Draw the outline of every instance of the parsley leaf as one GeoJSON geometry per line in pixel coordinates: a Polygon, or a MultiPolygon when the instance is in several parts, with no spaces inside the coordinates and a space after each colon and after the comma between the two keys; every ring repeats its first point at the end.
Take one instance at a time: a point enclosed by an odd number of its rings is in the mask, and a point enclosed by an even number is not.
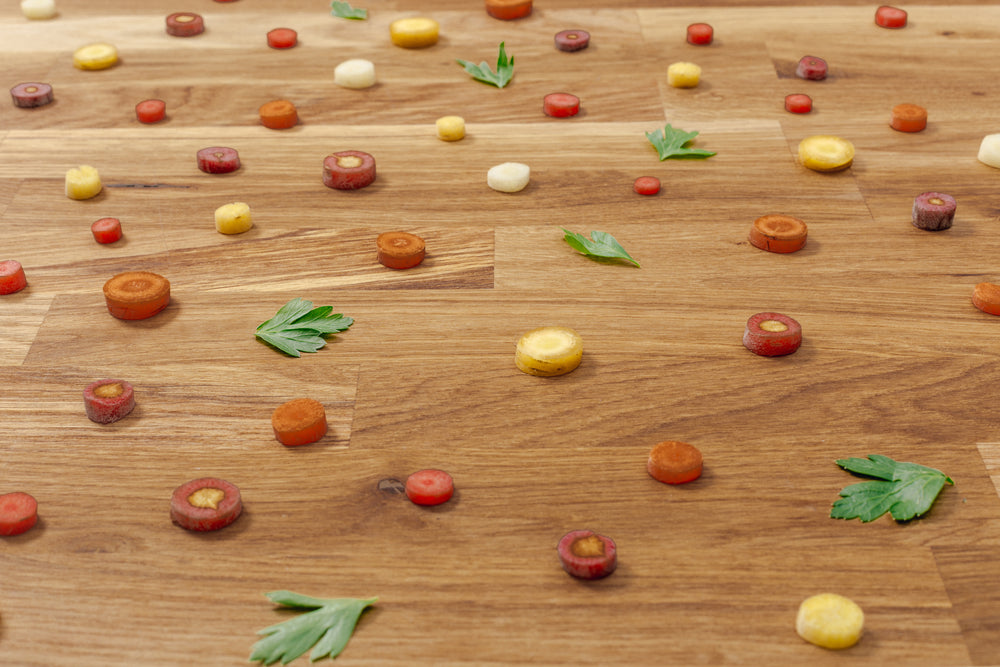
{"type": "Polygon", "coordinates": [[[334,0],[331,4],[331,14],[337,17],[354,20],[363,20],[367,18],[367,9],[354,8],[347,2],[339,0],[334,0]]]}
{"type": "Polygon", "coordinates": [[[684,146],[693,140],[699,133],[698,131],[688,132],[679,129],[675,129],[668,123],[663,130],[657,130],[646,133],[646,137],[656,149],[661,161],[670,158],[707,159],[717,153],[701,149],[689,148],[684,146]]]}
{"type": "Polygon", "coordinates": [[[563,228],[565,241],[576,250],[585,255],[594,258],[618,259],[630,262],[639,267],[639,263],[622,247],[612,235],[606,232],[592,231],[590,239],[581,234],[572,232],[563,228]]]}
{"type": "Polygon", "coordinates": [[[347,644],[362,612],[376,602],[377,598],[363,599],[348,598],[328,599],[318,599],[283,590],[266,593],[267,597],[278,604],[297,609],[307,609],[311,611],[259,631],[257,634],[266,636],[253,645],[249,661],[257,661],[270,665],[280,660],[284,664],[291,662],[315,645],[309,659],[314,662],[328,655],[332,660],[343,651],[347,644]]]}
{"type": "Polygon", "coordinates": [[[841,497],[832,505],[831,518],[849,519],[860,518],[862,522],[870,522],[889,512],[896,521],[905,521],[920,516],[927,512],[946,483],[952,485],[953,481],[941,471],[913,463],[899,462],[881,455],[869,455],[868,459],[855,458],[836,460],[837,464],[850,472],[875,479],[845,487],[840,493],[841,497]]]}
{"type": "Polygon", "coordinates": [[[354,319],[338,314],[332,314],[332,306],[313,308],[313,302],[300,298],[296,298],[283,305],[272,318],[258,325],[255,336],[288,355],[300,357],[302,352],[314,353],[326,344],[325,336],[346,330],[354,323],[354,319]]]}
{"type": "Polygon", "coordinates": [[[501,88],[505,87],[510,81],[513,75],[514,57],[512,56],[508,59],[505,49],[505,42],[500,42],[497,64],[497,71],[494,73],[487,62],[483,60],[478,66],[471,62],[459,59],[456,62],[464,67],[466,72],[470,74],[476,80],[501,88]]]}

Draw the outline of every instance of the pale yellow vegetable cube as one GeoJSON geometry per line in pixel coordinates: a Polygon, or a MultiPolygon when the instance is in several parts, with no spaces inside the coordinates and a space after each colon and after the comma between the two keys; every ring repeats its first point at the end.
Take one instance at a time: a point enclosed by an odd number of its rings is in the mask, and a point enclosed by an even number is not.
{"type": "Polygon", "coordinates": [[[821,647],[831,649],[842,649],[851,647],[858,642],[863,631],[864,621],[864,614],[861,608],[849,598],[833,593],[822,593],[808,598],[801,603],[796,620],[796,631],[802,639],[821,647]]]}
{"type": "Polygon", "coordinates": [[[76,168],[72,168],[67,171],[65,177],[65,193],[68,198],[76,200],[85,200],[97,196],[102,190],[102,185],[98,170],[92,166],[83,165],[76,168]]]}
{"type": "Polygon", "coordinates": [[[668,84],[673,87],[680,88],[690,88],[695,87],[700,83],[701,67],[693,63],[685,62],[677,62],[668,66],[667,75],[668,84]]]}
{"type": "Polygon", "coordinates": [[[243,202],[236,202],[219,207],[215,212],[215,224],[218,232],[224,234],[237,234],[245,232],[252,228],[253,224],[251,212],[249,205],[243,202]]]}
{"type": "Polygon", "coordinates": [[[464,118],[457,116],[445,116],[437,119],[436,123],[437,137],[444,141],[457,141],[465,138],[465,123],[464,118]]]}

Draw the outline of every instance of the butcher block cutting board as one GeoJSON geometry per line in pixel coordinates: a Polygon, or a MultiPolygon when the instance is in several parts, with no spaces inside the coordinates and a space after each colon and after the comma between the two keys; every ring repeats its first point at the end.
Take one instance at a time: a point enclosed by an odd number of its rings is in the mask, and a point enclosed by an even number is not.
{"type": "Polygon", "coordinates": [[[33,109],[0,104],[0,258],[22,263],[28,288],[0,298],[0,493],[23,491],[38,499],[39,524],[20,536],[0,538],[0,665],[213,666],[247,664],[257,631],[293,617],[263,594],[284,589],[319,598],[376,597],[337,662],[342,665],[1000,665],[1000,319],[971,305],[975,284],[1000,281],[1000,172],[976,160],[981,139],[1000,130],[1000,7],[989,4],[911,6],[907,27],[890,31],[874,24],[875,4],[711,2],[705,6],[537,0],[530,17],[495,20],[474,0],[371,0],[363,22],[335,18],[325,1],[61,0],[53,20],[27,20],[13,1],[0,14],[0,67],[6,87],[30,81],[51,83],[55,102],[33,109]],[[943,470],[953,481],[918,520],[838,520],[828,515],[842,488],[858,481],[835,461],[876,454],[943,470]],[[315,353],[292,358],[255,339],[255,328],[294,297],[330,306],[356,321],[315,353]],[[196,534],[171,523],[169,501],[175,487],[210,475],[240,488],[245,512],[224,530],[196,534]],[[865,634],[853,648],[832,652],[801,640],[794,628],[799,603],[822,591],[848,596],[865,610],[865,634]],[[572,327],[584,340],[583,362],[568,376],[535,378],[514,367],[514,345],[524,332],[546,325],[572,327]],[[113,274],[135,270],[158,272],[171,281],[171,305],[147,321],[118,321],[107,310],[101,287],[113,274]],[[584,582],[563,572],[555,549],[561,535],[586,528],[616,540],[619,568],[605,579],[584,582]],[[315,444],[286,448],[275,439],[269,416],[278,405],[302,396],[324,404],[330,431],[315,444]],[[740,342],[748,317],[763,310],[784,313],[801,323],[804,342],[794,355],[754,356],[740,342]],[[665,439],[692,443],[704,454],[704,474],[686,485],[663,485],[645,472],[649,450],[665,439]],[[136,410],[117,423],[95,424],[84,414],[83,387],[102,378],[123,378],[135,386],[136,410]],[[809,225],[807,246],[794,254],[765,253],[746,240],[753,219],[773,212],[798,217],[809,225]],[[322,185],[322,158],[340,150],[364,150],[377,160],[377,181],[361,191],[337,191],[322,185]],[[840,135],[857,149],[851,169],[819,174],[798,163],[797,144],[809,135],[840,135]],[[425,238],[428,256],[416,269],[389,270],[376,261],[375,237],[399,229],[425,238]],[[457,493],[443,506],[417,507],[400,490],[408,475],[425,467],[449,471],[457,493]],[[913,199],[928,190],[954,195],[958,209],[951,229],[929,233],[911,224],[913,199]],[[699,133],[691,145],[717,153],[707,160],[661,160],[644,135],[667,125],[699,133]],[[564,231],[611,233],[642,266],[589,259],[563,242],[564,231]],[[388,39],[391,21],[419,15],[439,21],[440,41],[426,49],[402,49],[388,39]],[[500,42],[515,59],[513,81],[501,90],[473,80],[455,60],[495,63],[500,42]],[[530,184],[518,193],[495,192],[485,183],[488,168],[508,161],[530,166],[530,184]],[[374,62],[377,85],[354,91],[333,84],[333,68],[351,57],[374,62]],[[84,202],[64,196],[66,170],[85,164],[98,168],[104,190],[84,202]],[[198,171],[195,152],[210,145],[237,148],[242,168],[219,176],[198,171]],[[214,209],[234,201],[250,205],[255,226],[233,237],[215,232],[214,209]],[[121,61],[109,70],[75,69],[73,50],[96,41],[116,45],[121,61]],[[301,122],[287,131],[262,127],[257,108],[274,98],[294,101],[301,122]],[[891,108],[903,102],[925,106],[930,120],[922,133],[890,129],[891,108]],[[166,35],[163,19],[175,10],[201,13],[207,30],[190,39],[166,35]],[[569,119],[544,116],[541,98],[553,91],[578,95],[582,111],[569,119]],[[590,31],[591,46],[574,54],[555,49],[553,35],[564,28],[590,31]],[[697,88],[672,88],[665,72],[674,61],[702,67],[697,88]],[[823,82],[798,79],[794,67],[804,54],[825,58],[830,74],[823,82]],[[134,104],[151,97],[166,101],[167,119],[148,126],[136,121],[134,104]],[[123,240],[98,245],[89,225],[108,215],[122,220],[123,240]],[[435,119],[462,115],[468,134],[459,142],[438,140],[435,119]],[[708,47],[686,44],[685,28],[696,21],[713,25],[716,39],[708,47]],[[264,35],[277,26],[298,30],[297,47],[269,49],[264,35]],[[660,178],[660,194],[642,197],[631,188],[639,175],[660,178]],[[812,113],[786,113],[784,96],[810,94],[812,113]]]}

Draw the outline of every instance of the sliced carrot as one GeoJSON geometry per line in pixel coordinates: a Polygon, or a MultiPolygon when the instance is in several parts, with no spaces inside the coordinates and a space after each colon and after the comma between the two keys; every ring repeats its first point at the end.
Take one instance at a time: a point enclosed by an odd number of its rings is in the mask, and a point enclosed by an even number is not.
{"type": "Polygon", "coordinates": [[[297,32],[289,28],[275,28],[267,33],[266,37],[268,45],[272,48],[277,49],[286,49],[291,48],[297,45],[297,32]]]}
{"type": "Polygon", "coordinates": [[[268,102],[262,105],[259,109],[260,120],[263,125],[271,129],[287,129],[296,125],[298,121],[297,109],[291,101],[281,99],[268,102]]]}
{"type": "Polygon", "coordinates": [[[122,238],[122,229],[120,219],[112,217],[104,217],[91,224],[91,230],[94,237],[97,242],[103,244],[108,244],[116,242],[122,238]]]}
{"type": "Polygon", "coordinates": [[[694,446],[688,443],[677,441],[664,441],[654,446],[649,455],[647,463],[647,472],[655,479],[666,484],[680,484],[692,481],[701,476],[703,468],[703,457],[700,451],[694,446]]]}
{"type": "Polygon", "coordinates": [[[899,8],[884,5],[877,8],[875,16],[875,23],[881,27],[893,29],[906,27],[907,21],[907,12],[899,8]]]}
{"type": "Polygon", "coordinates": [[[658,178],[650,176],[643,176],[635,179],[633,186],[633,190],[637,193],[643,195],[655,195],[661,190],[661,184],[658,178]]]}
{"type": "Polygon", "coordinates": [[[242,511],[242,503],[239,489],[233,484],[217,478],[200,478],[183,484],[173,492],[170,504],[170,515],[172,520],[184,529],[195,531],[210,531],[219,529],[229,525],[238,518],[242,511]]]}
{"type": "Polygon", "coordinates": [[[37,82],[29,82],[16,85],[10,89],[14,105],[18,107],[27,108],[31,108],[43,106],[53,101],[53,89],[50,84],[37,82]]]}
{"type": "Polygon", "coordinates": [[[790,94],[785,97],[784,105],[786,110],[792,113],[809,113],[812,109],[812,99],[808,95],[802,94],[790,94]]]}
{"type": "Polygon", "coordinates": [[[170,283],[166,278],[154,273],[142,271],[133,271],[115,275],[105,283],[103,290],[109,312],[116,318],[126,320],[139,320],[149,318],[163,310],[170,302],[170,283]]]}
{"type": "Polygon", "coordinates": [[[688,25],[686,33],[686,40],[689,44],[696,45],[709,45],[713,41],[714,31],[712,25],[705,23],[696,23],[688,25]]]}
{"type": "Polygon", "coordinates": [[[287,446],[297,446],[313,443],[323,438],[327,432],[328,426],[324,407],[319,401],[309,398],[299,398],[284,403],[274,410],[271,418],[273,430],[278,441],[287,446]]]}
{"type": "Polygon", "coordinates": [[[751,316],[748,320],[743,338],[743,344],[749,350],[761,356],[781,356],[793,353],[800,347],[802,339],[802,329],[800,324],[792,318],[783,314],[772,312],[762,312],[751,316]]]}
{"type": "Polygon", "coordinates": [[[362,151],[348,150],[334,153],[323,159],[323,182],[328,187],[339,190],[354,190],[366,187],[376,180],[376,164],[374,156],[362,151]]]}
{"type": "Polygon", "coordinates": [[[558,50],[566,52],[572,52],[584,49],[589,46],[590,36],[589,32],[582,30],[564,30],[555,34],[554,39],[555,45],[558,50]]]}
{"type": "Polygon", "coordinates": [[[37,502],[35,498],[25,492],[13,492],[0,495],[0,536],[12,536],[22,534],[37,524],[37,502]]]}
{"type": "Polygon", "coordinates": [[[777,214],[771,214],[757,218],[752,225],[749,235],[749,242],[757,248],[777,253],[790,253],[801,249],[805,245],[807,238],[807,225],[801,220],[792,216],[777,214]]]}
{"type": "Polygon", "coordinates": [[[522,18],[529,15],[532,11],[533,4],[531,0],[485,0],[485,7],[488,14],[495,18],[503,20],[512,20],[522,18]]]}
{"type": "Polygon", "coordinates": [[[1000,284],[987,283],[983,282],[976,285],[974,289],[972,300],[975,307],[984,312],[995,315],[1000,315],[1000,284]]]}
{"type": "Polygon", "coordinates": [[[5,260],[0,262],[0,295],[12,294],[25,288],[27,285],[26,277],[22,266],[17,260],[5,260]]]}
{"type": "Polygon", "coordinates": [[[919,105],[913,104],[898,104],[892,109],[890,126],[897,131],[906,132],[918,132],[924,130],[927,124],[927,110],[919,105]]]}
{"type": "Polygon", "coordinates": [[[454,493],[454,484],[452,476],[443,470],[428,469],[413,473],[406,479],[405,490],[408,498],[415,504],[428,506],[439,505],[451,499],[454,493]]]}
{"type": "Polygon", "coordinates": [[[166,16],[166,32],[173,36],[185,37],[194,36],[202,33],[205,29],[203,17],[198,14],[190,12],[178,12],[166,16]]]}
{"type": "Polygon", "coordinates": [[[117,379],[106,379],[90,383],[83,391],[85,411],[89,419],[97,423],[104,424],[116,422],[131,413],[135,406],[134,390],[131,384],[126,381],[117,379]]]}
{"type": "Polygon", "coordinates": [[[387,267],[395,269],[407,269],[418,265],[425,259],[426,247],[424,240],[419,236],[405,232],[395,231],[380,234],[376,240],[378,262],[387,267]]]}
{"type": "Polygon", "coordinates": [[[543,99],[543,111],[547,116],[554,117],[568,117],[577,115],[579,111],[580,101],[579,97],[568,93],[557,92],[548,94],[543,99]]]}
{"type": "Polygon", "coordinates": [[[164,119],[166,106],[164,100],[154,99],[149,99],[138,103],[135,108],[136,115],[138,120],[143,123],[148,124],[156,123],[164,119]]]}
{"type": "Polygon", "coordinates": [[[563,536],[556,547],[563,569],[574,577],[590,580],[602,578],[613,573],[617,565],[617,548],[613,539],[588,530],[574,530],[563,536]]]}

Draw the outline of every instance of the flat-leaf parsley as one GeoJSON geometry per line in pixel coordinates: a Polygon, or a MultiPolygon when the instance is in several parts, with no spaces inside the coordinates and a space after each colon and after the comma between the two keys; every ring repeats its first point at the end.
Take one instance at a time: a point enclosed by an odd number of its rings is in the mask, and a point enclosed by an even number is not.
{"type": "Polygon", "coordinates": [[[847,519],[859,518],[863,522],[873,521],[887,512],[897,521],[905,521],[922,515],[928,511],[945,484],[954,484],[942,471],[912,463],[898,462],[888,457],[879,455],[870,455],[867,459],[855,458],[836,460],[837,464],[852,473],[874,479],[845,487],[840,493],[841,497],[833,504],[830,516],[834,518],[847,519]]]}
{"type": "Polygon", "coordinates": [[[339,313],[332,315],[332,306],[313,308],[313,302],[300,298],[296,298],[283,305],[272,318],[258,325],[256,332],[257,337],[281,351],[295,357],[300,357],[302,352],[314,353],[327,343],[325,336],[346,330],[353,324],[354,320],[339,313]]]}
{"type": "Polygon", "coordinates": [[[580,234],[572,232],[563,228],[565,241],[576,250],[585,255],[594,258],[625,260],[632,263],[638,267],[639,263],[623,248],[610,233],[592,230],[590,238],[580,234]]]}
{"type": "Polygon", "coordinates": [[[513,55],[508,59],[505,49],[505,43],[501,42],[499,46],[499,53],[497,63],[497,71],[493,72],[488,63],[484,60],[478,65],[458,58],[456,62],[464,67],[466,72],[470,74],[476,80],[501,88],[505,87],[510,81],[513,75],[514,59],[513,55]]]}
{"type": "Polygon", "coordinates": [[[715,155],[715,152],[699,149],[684,147],[698,135],[698,131],[688,132],[673,128],[669,123],[661,130],[656,130],[646,133],[646,137],[656,149],[661,161],[670,158],[704,159],[715,155]]]}
{"type": "Polygon", "coordinates": [[[331,14],[337,17],[354,20],[365,20],[367,17],[367,10],[362,8],[354,8],[347,2],[340,0],[334,0],[331,4],[331,14]]]}

